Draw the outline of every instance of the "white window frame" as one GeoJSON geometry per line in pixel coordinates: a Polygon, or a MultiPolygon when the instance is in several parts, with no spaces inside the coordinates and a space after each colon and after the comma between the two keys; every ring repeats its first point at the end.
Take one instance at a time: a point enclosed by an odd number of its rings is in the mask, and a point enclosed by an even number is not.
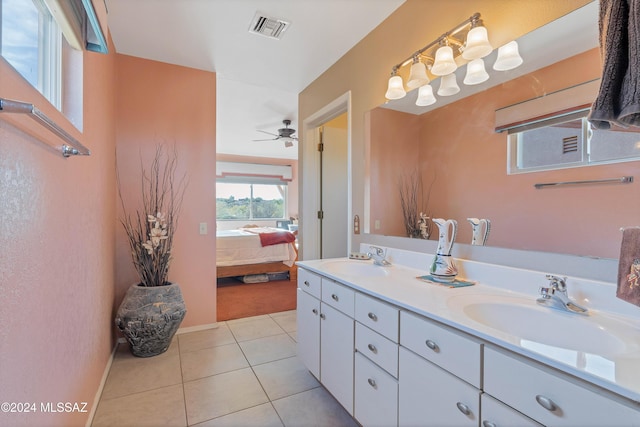
{"type": "MultiPolygon", "coordinates": [[[[253,211],[250,201],[249,218],[238,218],[234,219],[218,218],[216,213],[216,221],[223,222],[243,221],[245,222],[250,220],[259,221],[271,221],[288,219],[287,213],[288,211],[288,183],[281,180],[250,177],[235,177],[233,178],[219,178],[216,180],[216,184],[221,183],[255,185],[278,185],[284,187],[283,202],[283,217],[273,218],[257,218],[253,217],[253,211]]],[[[251,200],[253,200],[253,196],[251,196],[251,200]]]]}

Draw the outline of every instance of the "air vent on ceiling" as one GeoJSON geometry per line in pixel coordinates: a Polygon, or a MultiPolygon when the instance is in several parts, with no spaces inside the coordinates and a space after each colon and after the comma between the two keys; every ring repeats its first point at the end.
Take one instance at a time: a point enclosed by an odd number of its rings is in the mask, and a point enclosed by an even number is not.
{"type": "Polygon", "coordinates": [[[258,11],[255,15],[249,28],[249,32],[271,38],[280,39],[290,23],[276,18],[268,17],[258,11]]]}

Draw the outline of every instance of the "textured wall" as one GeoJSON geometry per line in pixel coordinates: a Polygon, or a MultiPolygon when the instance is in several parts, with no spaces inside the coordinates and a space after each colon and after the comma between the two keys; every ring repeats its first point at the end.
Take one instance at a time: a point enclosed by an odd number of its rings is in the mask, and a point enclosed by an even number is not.
{"type": "MultiPolygon", "coordinates": [[[[215,171],[216,151],[215,140],[216,98],[215,73],[208,72],[117,54],[117,157],[118,171],[128,209],[140,200],[139,182],[141,156],[147,165],[158,144],[175,145],[179,156],[178,174],[187,173],[189,183],[185,196],[173,249],[173,258],[168,279],[180,284],[187,308],[187,314],[181,327],[209,324],[216,322],[215,233],[215,171]],[[199,235],[200,222],[207,222],[209,234],[199,235]]],[[[138,280],[132,265],[130,252],[122,226],[117,227],[116,267],[117,271],[115,307],[119,305],[126,289],[138,280]]]]}
{"type": "MultiPolygon", "coordinates": [[[[0,426],[80,426],[85,424],[89,413],[42,413],[40,402],[87,402],[90,410],[113,345],[112,318],[114,272],[115,189],[114,151],[115,146],[113,85],[114,55],[85,53],[84,62],[84,134],[71,130],[92,152],[91,156],[65,159],[46,144],[61,145],[60,141],[30,119],[22,120],[13,115],[0,115],[0,317],[0,402],[28,402],[37,404],[38,413],[0,413],[0,426]]],[[[0,58],[0,96],[34,103],[57,121],[70,127],[70,123],[21,78],[4,60],[0,58]]]]}

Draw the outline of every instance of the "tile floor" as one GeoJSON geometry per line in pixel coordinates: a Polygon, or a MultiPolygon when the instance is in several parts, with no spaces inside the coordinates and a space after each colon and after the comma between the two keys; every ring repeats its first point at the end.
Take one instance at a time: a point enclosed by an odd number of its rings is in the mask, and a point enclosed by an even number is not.
{"type": "Polygon", "coordinates": [[[151,358],[137,358],[131,355],[127,344],[119,344],[93,422],[92,427],[113,426],[123,427],[164,426],[281,426],[358,426],[347,413],[304,367],[296,357],[296,311],[277,313],[222,322],[218,328],[177,335],[167,353],[151,358]]]}

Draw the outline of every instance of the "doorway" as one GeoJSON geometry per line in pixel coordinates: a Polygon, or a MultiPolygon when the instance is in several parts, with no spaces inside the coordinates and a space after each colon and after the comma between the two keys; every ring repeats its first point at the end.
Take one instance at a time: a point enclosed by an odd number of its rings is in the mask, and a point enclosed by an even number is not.
{"type": "Polygon", "coordinates": [[[352,211],[351,182],[350,101],[350,91],[343,95],[307,118],[303,122],[304,143],[300,144],[301,176],[300,196],[299,201],[301,210],[299,259],[304,260],[346,256],[350,249],[352,237],[349,226],[352,211]],[[322,153],[317,150],[322,138],[326,140],[324,149],[331,151],[322,153]]]}

